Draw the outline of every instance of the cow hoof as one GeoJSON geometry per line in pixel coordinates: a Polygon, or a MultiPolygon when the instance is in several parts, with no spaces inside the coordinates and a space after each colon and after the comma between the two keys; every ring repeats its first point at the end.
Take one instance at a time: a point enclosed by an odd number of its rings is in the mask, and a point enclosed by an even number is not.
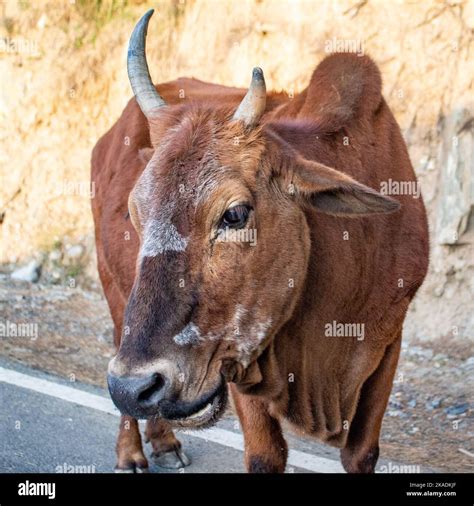
{"type": "Polygon", "coordinates": [[[117,466],[114,469],[114,473],[121,474],[137,474],[148,473],[149,471],[148,467],[139,466],[139,465],[135,463],[131,463],[129,467],[121,468],[117,466]]]}
{"type": "Polygon", "coordinates": [[[175,449],[166,452],[152,453],[151,457],[158,466],[169,469],[179,469],[188,466],[191,462],[188,456],[180,449],[175,449]]]}

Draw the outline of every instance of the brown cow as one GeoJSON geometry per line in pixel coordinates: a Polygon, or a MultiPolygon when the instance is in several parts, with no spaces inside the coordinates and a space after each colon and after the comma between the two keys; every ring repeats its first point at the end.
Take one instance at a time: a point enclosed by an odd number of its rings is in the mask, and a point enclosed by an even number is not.
{"type": "Polygon", "coordinates": [[[379,192],[388,181],[417,183],[400,130],[381,94],[380,72],[369,57],[345,53],[328,56],[316,69],[307,88],[291,100],[284,93],[266,93],[262,70],[254,69],[249,92],[185,78],[154,87],[149,75],[145,54],[146,29],[153,10],[139,21],[131,37],[128,58],[129,76],[135,95],[111,130],[97,143],[92,155],[92,177],[97,189],[93,203],[99,271],[113,319],[118,353],[109,366],[108,383],[113,400],[123,413],[117,448],[117,470],[137,472],[147,467],[136,419],[147,418],[146,434],[159,465],[177,467],[189,463],[171,427],[204,427],[214,423],[225,408],[228,382],[244,434],[246,468],[252,472],[283,472],[288,451],[280,423],[341,449],[342,466],[349,472],[373,472],[377,460],[380,429],[399,355],[403,321],[410,302],[425,277],[428,261],[428,233],[423,201],[414,195],[397,195],[396,200],[379,192]]]}

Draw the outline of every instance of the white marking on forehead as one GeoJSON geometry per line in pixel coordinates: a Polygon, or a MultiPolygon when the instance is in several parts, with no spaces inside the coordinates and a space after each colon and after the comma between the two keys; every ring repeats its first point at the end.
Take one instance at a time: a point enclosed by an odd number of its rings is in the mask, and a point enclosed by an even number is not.
{"type": "Polygon", "coordinates": [[[179,334],[175,335],[173,339],[175,343],[181,346],[190,345],[194,345],[198,344],[201,340],[201,334],[199,329],[194,323],[190,323],[183,328],[183,329],[179,334]]]}
{"type": "Polygon", "coordinates": [[[173,251],[177,252],[185,250],[187,245],[187,239],[181,236],[175,226],[167,220],[160,220],[153,218],[146,225],[143,235],[143,242],[140,253],[141,257],[154,257],[167,251],[173,251]]]}
{"type": "Polygon", "coordinates": [[[209,199],[211,196],[217,189],[219,185],[218,175],[212,172],[209,176],[202,180],[197,188],[196,195],[197,193],[196,203],[198,205],[209,199]]]}
{"type": "Polygon", "coordinates": [[[144,217],[148,213],[150,208],[150,204],[152,201],[154,189],[155,184],[153,176],[153,168],[151,160],[143,171],[138,180],[132,192],[134,197],[141,205],[137,209],[143,211],[144,217]]]}

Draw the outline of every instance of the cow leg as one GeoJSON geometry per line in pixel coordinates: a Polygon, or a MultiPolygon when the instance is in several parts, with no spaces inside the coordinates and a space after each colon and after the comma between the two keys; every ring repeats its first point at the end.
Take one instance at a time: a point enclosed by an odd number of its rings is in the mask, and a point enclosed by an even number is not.
{"type": "Polygon", "coordinates": [[[266,404],[257,398],[240,394],[232,384],[231,391],[235,406],[240,422],[244,436],[245,448],[245,465],[249,473],[283,473],[285,470],[288,452],[287,443],[283,437],[280,422],[269,414],[266,404]]]}
{"type": "Polygon", "coordinates": [[[161,467],[173,469],[177,469],[185,467],[190,464],[190,460],[182,450],[180,441],[176,438],[169,424],[163,420],[157,417],[147,420],[145,432],[145,441],[151,443],[153,451],[151,455],[155,463],[161,467]]]}
{"type": "Polygon", "coordinates": [[[148,471],[148,462],[143,452],[141,438],[137,420],[128,416],[121,416],[119,433],[116,446],[117,458],[117,463],[115,468],[115,472],[120,473],[140,473],[148,471]]]}
{"type": "Polygon", "coordinates": [[[373,473],[379,456],[379,438],[383,418],[390,394],[400,352],[401,336],[401,331],[392,344],[388,346],[378,367],[363,385],[361,394],[355,416],[350,427],[347,444],[341,451],[341,461],[345,470],[349,473],[373,473]]]}

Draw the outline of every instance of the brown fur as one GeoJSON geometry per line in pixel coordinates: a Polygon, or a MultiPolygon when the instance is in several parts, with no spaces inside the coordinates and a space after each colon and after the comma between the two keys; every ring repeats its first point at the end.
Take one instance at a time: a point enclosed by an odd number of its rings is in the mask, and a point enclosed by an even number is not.
{"type": "MultiPolygon", "coordinates": [[[[266,112],[258,127],[250,131],[230,120],[245,91],[183,78],[157,87],[169,107],[149,125],[134,100],[130,101],[119,120],[95,146],[92,159],[92,180],[97,187],[93,207],[100,276],[115,325],[115,344],[120,347],[115,366],[125,376],[158,359],[168,360],[169,368],[162,372],[169,381],[169,395],[180,401],[168,411],[195,403],[217,387],[221,373],[233,384],[232,392],[245,437],[246,461],[249,471],[284,471],[287,452],[279,421],[286,420],[296,430],[341,448],[343,466],[350,472],[373,472],[377,459],[380,428],[398,358],[402,325],[409,304],[425,277],[428,260],[428,234],[423,200],[404,195],[396,197],[402,208],[390,214],[368,214],[395,211],[394,202],[378,193],[382,181],[416,181],[401,133],[382,95],[380,73],[370,58],[340,53],[326,58],[316,69],[307,89],[290,101],[284,94],[269,93],[266,112]],[[188,243],[185,252],[136,259],[146,223],[170,211],[172,223],[188,243]],[[251,202],[253,209],[248,226],[258,230],[258,245],[213,242],[211,231],[231,201],[251,202]],[[325,325],[333,321],[365,324],[365,339],[325,336],[325,325]],[[204,336],[215,336],[196,345],[178,346],[172,339],[192,320],[204,336]],[[235,338],[228,339],[238,303],[246,309],[235,338]],[[262,342],[255,342],[256,324],[271,321],[262,342]],[[244,361],[237,347],[244,342],[252,351],[244,361]],[[185,381],[176,380],[176,370],[185,371],[185,381]],[[124,313],[127,332],[121,339],[124,313]],[[179,90],[184,88],[186,99],[179,99],[179,90]]],[[[126,444],[121,430],[119,438],[119,466],[136,452],[140,443],[126,444]]]]}

